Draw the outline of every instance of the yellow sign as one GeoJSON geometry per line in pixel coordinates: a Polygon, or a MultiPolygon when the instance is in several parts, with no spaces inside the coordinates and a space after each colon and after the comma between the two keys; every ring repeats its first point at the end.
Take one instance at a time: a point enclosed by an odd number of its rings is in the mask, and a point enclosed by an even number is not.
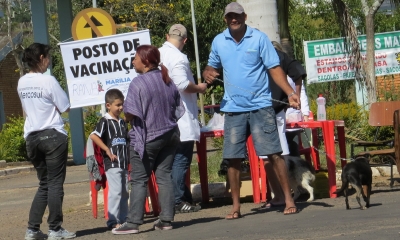
{"type": "Polygon", "coordinates": [[[97,8],[89,8],[83,10],[77,14],[73,21],[71,29],[72,31],[72,35],[74,40],[78,40],[94,38],[112,35],[116,34],[116,26],[114,21],[112,17],[105,11],[101,9],[97,8]]]}

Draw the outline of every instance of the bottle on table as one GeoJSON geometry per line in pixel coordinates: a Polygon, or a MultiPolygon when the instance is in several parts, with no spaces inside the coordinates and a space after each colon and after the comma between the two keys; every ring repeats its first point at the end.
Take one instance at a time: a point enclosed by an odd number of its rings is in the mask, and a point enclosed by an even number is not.
{"type": "Polygon", "coordinates": [[[319,97],[316,99],[318,107],[317,110],[317,120],[320,121],[325,121],[326,119],[326,110],[325,106],[326,104],[326,100],[321,93],[320,95],[319,93],[319,97]]]}

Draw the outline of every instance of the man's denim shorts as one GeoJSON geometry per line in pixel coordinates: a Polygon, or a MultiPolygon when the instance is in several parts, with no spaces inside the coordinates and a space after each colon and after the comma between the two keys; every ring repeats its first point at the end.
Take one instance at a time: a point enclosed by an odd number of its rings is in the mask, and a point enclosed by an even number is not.
{"type": "Polygon", "coordinates": [[[248,112],[232,113],[225,113],[224,132],[224,140],[223,157],[224,159],[245,158],[247,152],[246,143],[247,138],[251,133],[253,140],[257,156],[264,156],[272,154],[280,154],[282,151],[277,129],[275,112],[272,107],[265,107],[260,109],[248,112]]]}

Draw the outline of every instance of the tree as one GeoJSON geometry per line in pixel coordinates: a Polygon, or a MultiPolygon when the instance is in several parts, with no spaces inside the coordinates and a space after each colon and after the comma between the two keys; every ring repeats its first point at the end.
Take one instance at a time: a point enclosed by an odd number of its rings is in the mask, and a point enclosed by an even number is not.
{"type": "Polygon", "coordinates": [[[256,28],[263,32],[267,34],[267,35],[271,41],[280,41],[279,37],[278,20],[277,2],[281,0],[236,0],[243,6],[247,16],[246,24],[254,28],[256,28]]]}
{"type": "MultiPolygon", "coordinates": [[[[324,0],[306,0],[302,2],[296,1],[292,1],[289,10],[289,28],[292,39],[295,58],[303,63],[304,59],[304,52],[303,41],[318,40],[323,39],[336,38],[340,37],[340,28],[336,17],[332,9],[332,3],[324,0]]],[[[345,80],[347,81],[334,81],[330,82],[307,85],[307,93],[310,103],[322,93],[327,100],[327,105],[335,105],[339,103],[349,103],[355,100],[354,91],[354,81],[345,80]]],[[[353,3],[350,3],[350,12],[353,17],[362,17],[361,10],[360,8],[353,7],[353,3]]],[[[359,26],[360,30],[364,28],[364,23],[360,21],[359,26]]]]}
{"type": "MultiPolygon", "coordinates": [[[[349,12],[349,8],[343,0],[332,0],[332,4],[341,26],[341,33],[345,40],[345,46],[353,60],[351,64],[356,68],[356,80],[363,86],[365,85],[368,92],[368,101],[370,104],[377,101],[375,70],[375,58],[374,37],[375,33],[374,24],[374,18],[378,10],[384,1],[385,0],[361,0],[361,4],[365,19],[367,44],[366,61],[363,60],[360,53],[360,46],[357,39],[358,33],[351,16],[349,12]]],[[[400,0],[390,0],[390,4],[397,6],[400,4],[400,0]]]]}
{"type": "Polygon", "coordinates": [[[290,57],[294,58],[293,48],[291,38],[289,26],[289,10],[290,0],[276,0],[277,4],[277,10],[279,29],[280,43],[281,41],[282,46],[285,51],[290,57]]]}
{"type": "Polygon", "coordinates": [[[6,21],[5,23],[6,29],[4,29],[7,33],[7,37],[8,43],[11,48],[11,52],[17,64],[19,73],[22,78],[25,72],[21,57],[20,58],[22,47],[20,43],[14,43],[13,39],[17,32],[23,32],[27,29],[31,19],[30,16],[30,11],[29,2],[22,0],[0,0],[0,7],[5,11],[5,15],[6,21]]]}

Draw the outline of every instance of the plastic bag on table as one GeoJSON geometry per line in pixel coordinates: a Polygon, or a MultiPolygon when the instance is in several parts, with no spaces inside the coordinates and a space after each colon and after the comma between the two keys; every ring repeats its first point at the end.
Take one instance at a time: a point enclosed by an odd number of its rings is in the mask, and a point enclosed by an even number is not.
{"type": "Polygon", "coordinates": [[[224,128],[224,115],[220,115],[219,113],[214,113],[212,118],[209,121],[206,126],[202,127],[201,130],[201,131],[205,132],[208,131],[219,130],[223,130],[224,128]]]}
{"type": "Polygon", "coordinates": [[[301,122],[303,121],[303,117],[301,112],[291,112],[293,113],[286,114],[286,121],[287,123],[296,122],[301,122]]]}

